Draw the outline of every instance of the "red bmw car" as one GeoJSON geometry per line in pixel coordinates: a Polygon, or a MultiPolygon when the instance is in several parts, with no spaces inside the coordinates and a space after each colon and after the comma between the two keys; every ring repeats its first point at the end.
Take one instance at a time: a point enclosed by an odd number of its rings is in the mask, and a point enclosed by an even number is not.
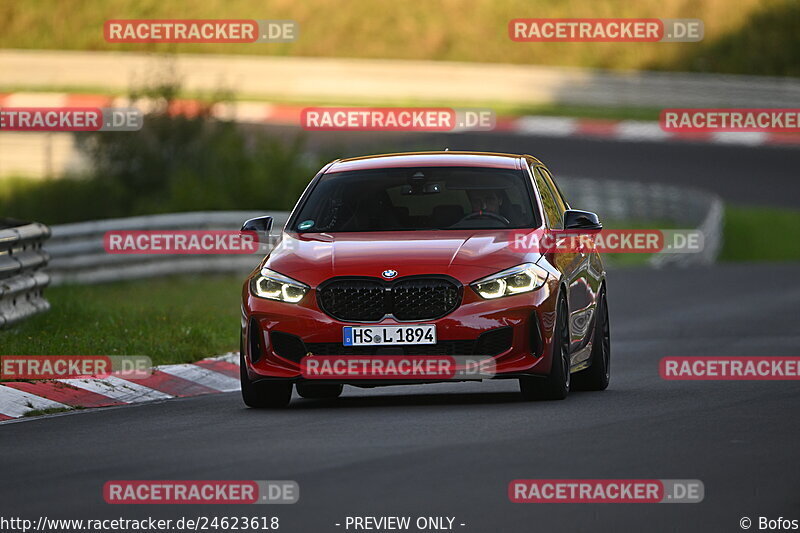
{"type": "MultiPolygon", "coordinates": [[[[351,357],[480,356],[493,362],[493,378],[517,379],[524,399],[564,399],[571,389],[604,390],[610,378],[610,341],[604,265],[595,250],[532,250],[514,246],[516,237],[527,232],[558,230],[596,231],[602,228],[596,214],[571,209],[546,167],[536,158],[526,155],[445,151],[380,155],[337,160],[323,167],[310,183],[287,220],[279,242],[244,284],[242,296],[241,385],[244,403],[252,407],[279,407],[289,404],[294,386],[303,398],[336,398],[347,384],[364,387],[437,380],[423,380],[307,379],[302,364],[315,357],[351,357]]],[[[265,216],[245,222],[243,230],[269,233],[273,219],[265,216]]]]}

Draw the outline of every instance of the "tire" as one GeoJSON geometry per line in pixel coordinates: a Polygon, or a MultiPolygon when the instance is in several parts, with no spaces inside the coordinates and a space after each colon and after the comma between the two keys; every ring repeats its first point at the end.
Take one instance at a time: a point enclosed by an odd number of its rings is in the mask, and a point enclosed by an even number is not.
{"type": "Polygon", "coordinates": [[[557,309],[557,323],[554,331],[553,358],[550,374],[545,379],[534,377],[525,377],[519,379],[521,393],[525,400],[562,400],[566,398],[569,392],[571,379],[569,369],[570,365],[569,356],[570,337],[567,325],[568,313],[565,299],[561,296],[557,309]]]}
{"type": "Polygon", "coordinates": [[[333,399],[337,398],[342,394],[343,388],[343,384],[318,384],[303,382],[301,382],[296,384],[296,390],[301,397],[308,399],[333,399]]]}
{"type": "Polygon", "coordinates": [[[286,407],[290,403],[292,392],[292,382],[287,380],[262,381],[254,383],[248,378],[244,359],[243,352],[240,352],[240,377],[242,397],[244,402],[248,407],[255,408],[281,408],[286,407]]]}
{"type": "Polygon", "coordinates": [[[611,354],[609,322],[605,288],[603,289],[599,298],[597,318],[595,328],[590,367],[580,372],[576,373],[573,379],[575,390],[594,391],[601,391],[607,389],[610,378],[610,358],[611,354]]]}

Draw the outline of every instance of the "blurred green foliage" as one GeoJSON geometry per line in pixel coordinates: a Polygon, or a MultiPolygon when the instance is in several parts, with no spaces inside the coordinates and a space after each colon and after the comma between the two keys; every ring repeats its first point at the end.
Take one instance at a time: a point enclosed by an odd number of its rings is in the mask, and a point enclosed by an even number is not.
{"type": "Polygon", "coordinates": [[[174,113],[179,86],[169,83],[132,95],[134,102],[145,96],[153,109],[145,115],[143,129],[133,132],[95,132],[78,134],[78,147],[89,156],[92,166],[90,175],[44,180],[7,179],[0,182],[0,211],[6,216],[40,221],[48,224],[156,213],[207,210],[289,209],[322,164],[321,160],[304,153],[302,136],[285,143],[256,128],[247,129],[233,122],[211,118],[211,107],[221,101],[210,102],[190,116],[174,113]]]}
{"type": "Polygon", "coordinates": [[[724,232],[724,240],[719,259],[723,261],[800,261],[800,210],[759,207],[733,206],[729,205],[725,209],[724,232]]]}
{"type": "Polygon", "coordinates": [[[787,76],[800,76],[800,2],[796,0],[636,0],[431,0],[399,3],[388,0],[349,0],[345,3],[328,0],[260,0],[198,0],[191,2],[165,2],[161,0],[39,0],[24,2],[8,0],[0,3],[0,48],[98,51],[102,50],[208,54],[244,54],[262,56],[409,59],[551,65],[632,70],[690,71],[787,76]],[[705,34],[701,43],[517,43],[508,38],[508,21],[517,18],[696,18],[704,20],[705,34]],[[298,40],[286,43],[231,44],[217,43],[107,43],[103,36],[103,23],[110,19],[295,19],[301,26],[298,40]]]}

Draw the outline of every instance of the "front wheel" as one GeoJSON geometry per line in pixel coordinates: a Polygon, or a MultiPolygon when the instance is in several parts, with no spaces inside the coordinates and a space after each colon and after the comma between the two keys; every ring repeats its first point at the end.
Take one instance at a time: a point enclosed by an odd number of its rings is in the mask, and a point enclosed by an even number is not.
{"type": "Polygon", "coordinates": [[[256,408],[280,408],[285,407],[290,403],[293,387],[291,381],[283,380],[253,382],[249,379],[243,354],[240,351],[240,374],[241,390],[244,403],[249,407],[256,408]]]}
{"type": "Polygon", "coordinates": [[[520,388],[523,398],[527,400],[562,400],[566,398],[570,389],[570,357],[569,353],[570,343],[569,329],[567,325],[568,313],[565,299],[561,297],[557,309],[557,320],[553,338],[553,349],[551,371],[547,378],[526,377],[520,378],[520,388]]]}
{"type": "Polygon", "coordinates": [[[608,386],[610,378],[610,330],[605,288],[598,299],[598,306],[592,350],[590,367],[574,375],[574,384],[576,389],[587,391],[598,391],[605,390],[608,386]]]}

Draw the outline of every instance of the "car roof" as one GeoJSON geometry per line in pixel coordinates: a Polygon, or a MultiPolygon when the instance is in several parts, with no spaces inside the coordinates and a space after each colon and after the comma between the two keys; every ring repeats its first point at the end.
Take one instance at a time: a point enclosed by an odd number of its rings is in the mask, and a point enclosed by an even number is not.
{"type": "Polygon", "coordinates": [[[337,160],[331,163],[325,173],[385,168],[410,167],[459,166],[465,166],[510,169],[520,169],[520,159],[527,156],[516,154],[458,151],[432,151],[430,152],[415,152],[384,154],[350,158],[337,160]]]}

